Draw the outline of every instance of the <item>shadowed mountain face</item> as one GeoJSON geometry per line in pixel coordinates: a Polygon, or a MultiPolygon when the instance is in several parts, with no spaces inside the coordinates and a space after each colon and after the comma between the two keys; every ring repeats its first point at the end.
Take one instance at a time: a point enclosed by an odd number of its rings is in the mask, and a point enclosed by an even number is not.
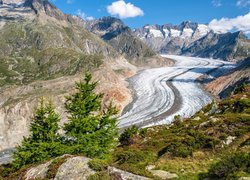
{"type": "Polygon", "coordinates": [[[94,33],[101,37],[101,38],[107,42],[115,49],[120,53],[125,55],[126,58],[132,61],[136,61],[149,58],[158,58],[160,57],[156,57],[156,53],[137,37],[135,37],[131,29],[127,26],[119,19],[111,17],[105,17],[100,19],[87,22],[86,22],[85,26],[89,31],[94,33]]]}
{"type": "Polygon", "coordinates": [[[221,98],[225,98],[229,96],[236,88],[242,86],[244,83],[249,84],[250,82],[250,57],[240,62],[239,66],[235,68],[228,72],[224,75],[211,82],[209,82],[206,86],[207,90],[208,90],[215,95],[221,97],[221,98]]]}
{"type": "Polygon", "coordinates": [[[222,34],[216,34],[212,32],[211,32],[202,38],[189,45],[189,47],[185,48],[182,50],[182,54],[202,57],[217,58],[227,60],[240,60],[250,56],[250,42],[245,35],[241,32],[230,33],[222,34]]]}
{"type": "Polygon", "coordinates": [[[205,57],[212,58],[217,58],[230,61],[239,60],[246,58],[250,56],[250,40],[247,39],[242,32],[219,34],[214,33],[207,25],[203,24],[199,24],[186,21],[177,26],[169,24],[161,25],[147,25],[142,28],[136,29],[134,30],[134,34],[142,40],[149,46],[158,52],[168,54],[173,54],[195,56],[205,57]]]}

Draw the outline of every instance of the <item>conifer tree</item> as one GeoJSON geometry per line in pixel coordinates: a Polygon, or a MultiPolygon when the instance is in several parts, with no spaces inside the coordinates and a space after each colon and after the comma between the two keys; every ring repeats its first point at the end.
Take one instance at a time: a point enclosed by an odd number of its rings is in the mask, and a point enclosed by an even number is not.
{"type": "Polygon", "coordinates": [[[60,137],[57,132],[59,129],[58,123],[60,119],[59,115],[55,112],[53,107],[51,103],[45,105],[43,99],[41,99],[40,104],[36,111],[31,123],[30,128],[30,133],[29,137],[25,138],[14,154],[14,161],[13,163],[16,168],[19,168],[25,165],[42,161],[62,154],[63,147],[61,149],[60,137]]]}
{"type": "Polygon", "coordinates": [[[72,151],[70,153],[78,154],[83,153],[88,156],[93,157],[99,157],[104,155],[110,151],[115,144],[118,133],[117,124],[117,119],[113,116],[117,115],[117,111],[115,107],[112,106],[112,103],[107,107],[102,110],[102,102],[103,94],[99,94],[94,92],[98,82],[91,82],[92,76],[88,72],[85,76],[84,82],[82,81],[76,83],[77,92],[71,96],[66,97],[66,101],[65,106],[69,115],[69,122],[65,124],[64,129],[66,133],[70,140],[67,145],[70,145],[72,151]]]}

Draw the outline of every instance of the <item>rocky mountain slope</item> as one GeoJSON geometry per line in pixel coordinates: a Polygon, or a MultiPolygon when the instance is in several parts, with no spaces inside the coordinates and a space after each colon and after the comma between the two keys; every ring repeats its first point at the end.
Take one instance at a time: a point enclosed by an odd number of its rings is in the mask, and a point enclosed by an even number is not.
{"type": "Polygon", "coordinates": [[[236,88],[243,85],[244,84],[249,84],[250,80],[250,58],[247,58],[239,64],[239,66],[222,76],[206,84],[206,89],[212,93],[213,94],[222,98],[224,98],[231,94],[236,88]]]}
{"type": "MultiPolygon", "coordinates": [[[[62,106],[64,101],[64,96],[71,93],[74,87],[74,82],[81,79],[83,72],[89,71],[93,72],[95,79],[99,81],[101,85],[98,89],[106,94],[105,100],[114,99],[114,103],[121,109],[131,100],[130,92],[127,88],[127,84],[125,78],[134,74],[137,68],[132,65],[111,46],[94,34],[86,30],[79,24],[79,20],[75,17],[64,14],[47,0],[2,0],[0,7],[0,113],[0,150],[8,148],[14,147],[28,134],[28,130],[30,118],[37,104],[37,100],[42,96],[52,100],[57,108],[57,110],[63,114],[64,110],[62,106]]],[[[64,122],[66,117],[62,117],[64,122]]]]}
{"type": "Polygon", "coordinates": [[[96,34],[109,44],[120,53],[124,55],[128,60],[134,64],[140,65],[151,64],[155,64],[151,61],[157,61],[157,64],[162,65],[164,64],[164,60],[159,56],[149,47],[142,41],[139,38],[135,37],[131,29],[127,26],[119,19],[112,17],[103,17],[103,18],[91,21],[87,21],[84,23],[84,27],[88,29],[89,31],[94,33],[96,34]]]}
{"type": "Polygon", "coordinates": [[[218,34],[211,32],[205,36],[199,39],[191,44],[186,48],[183,49],[182,52],[183,55],[189,55],[202,57],[217,58],[225,60],[238,61],[250,56],[250,40],[248,40],[246,36],[241,32],[230,33],[222,34],[218,34]]]}
{"type": "Polygon", "coordinates": [[[250,40],[241,32],[221,34],[217,34],[210,29],[207,25],[203,24],[193,23],[189,21],[186,21],[177,26],[169,24],[161,25],[147,25],[141,28],[134,30],[134,34],[142,40],[156,51],[161,53],[170,54],[186,55],[193,56],[197,56],[216,59],[216,58],[233,61],[234,60],[240,60],[250,56],[250,40]]]}

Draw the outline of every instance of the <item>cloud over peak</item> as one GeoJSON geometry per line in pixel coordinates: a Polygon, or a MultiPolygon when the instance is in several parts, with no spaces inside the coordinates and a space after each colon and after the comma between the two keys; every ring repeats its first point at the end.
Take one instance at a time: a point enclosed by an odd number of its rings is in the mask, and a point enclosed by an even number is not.
{"type": "Polygon", "coordinates": [[[237,30],[238,31],[242,31],[247,34],[249,34],[250,32],[250,11],[248,14],[240,16],[238,16],[234,18],[226,18],[216,19],[212,20],[209,24],[209,27],[213,30],[218,33],[225,33],[231,31],[237,30]]]}
{"type": "Polygon", "coordinates": [[[135,17],[139,16],[143,16],[144,14],[143,10],[138,7],[137,7],[131,3],[127,3],[123,0],[120,0],[113,2],[111,5],[107,6],[107,9],[108,13],[114,16],[117,16],[122,19],[135,17]]]}

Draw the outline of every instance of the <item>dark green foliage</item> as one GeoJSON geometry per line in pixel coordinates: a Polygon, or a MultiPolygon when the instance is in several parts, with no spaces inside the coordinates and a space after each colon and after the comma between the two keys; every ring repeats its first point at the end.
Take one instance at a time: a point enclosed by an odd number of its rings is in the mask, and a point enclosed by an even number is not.
{"type": "Polygon", "coordinates": [[[69,140],[68,139],[67,145],[70,146],[70,152],[68,153],[78,154],[82,153],[90,157],[100,157],[110,152],[110,151],[116,144],[116,138],[118,134],[117,124],[117,120],[114,116],[118,113],[115,107],[113,107],[111,103],[108,107],[102,109],[101,105],[103,94],[98,94],[93,91],[97,87],[97,82],[91,82],[92,77],[91,74],[86,74],[84,82],[80,82],[76,83],[77,92],[71,96],[66,97],[66,101],[65,106],[69,115],[69,122],[65,124],[64,129],[69,140]]]}
{"type": "Polygon", "coordinates": [[[209,169],[208,177],[219,179],[234,179],[237,173],[239,172],[243,172],[250,173],[250,153],[247,153],[240,152],[221,158],[223,159],[211,167],[210,171],[209,169]]]}
{"type": "Polygon", "coordinates": [[[124,131],[120,136],[119,138],[119,142],[123,145],[128,145],[133,144],[133,137],[138,134],[139,130],[140,129],[136,126],[134,125],[130,127],[125,130],[124,131]]]}
{"type": "Polygon", "coordinates": [[[239,99],[235,100],[231,99],[227,100],[222,103],[221,103],[220,107],[222,111],[222,113],[228,113],[226,112],[235,113],[243,113],[241,112],[249,113],[250,105],[250,100],[246,98],[242,98],[244,99],[239,99]]]}
{"type": "Polygon", "coordinates": [[[129,163],[133,164],[142,163],[147,163],[155,159],[155,157],[154,153],[147,151],[142,151],[134,149],[132,150],[126,150],[119,152],[115,155],[116,161],[116,163],[120,164],[129,163]]]}
{"type": "Polygon", "coordinates": [[[153,163],[156,159],[156,154],[150,151],[145,151],[139,150],[135,148],[131,148],[133,149],[127,149],[119,150],[114,153],[114,165],[118,167],[127,171],[132,172],[139,175],[150,176],[152,175],[146,170],[146,166],[147,166],[151,163],[153,163]]]}
{"type": "Polygon", "coordinates": [[[183,133],[176,136],[175,134],[172,138],[171,140],[170,138],[167,144],[169,144],[165,147],[160,151],[159,151],[158,155],[161,156],[168,152],[177,157],[182,157],[184,158],[192,155],[195,150],[208,148],[209,149],[214,149],[215,145],[217,145],[220,141],[216,138],[205,135],[203,132],[195,130],[185,130],[183,133]]]}
{"type": "Polygon", "coordinates": [[[245,83],[243,83],[237,87],[236,88],[234,91],[234,94],[237,94],[246,92],[246,90],[247,84],[245,83]]]}
{"type": "Polygon", "coordinates": [[[103,171],[99,172],[98,172],[94,174],[89,176],[87,179],[88,180],[112,180],[112,179],[107,172],[103,171]]]}
{"type": "Polygon", "coordinates": [[[103,171],[107,170],[109,164],[107,163],[108,162],[102,159],[91,159],[93,160],[89,161],[88,166],[89,164],[89,167],[95,171],[103,171]]]}
{"type": "Polygon", "coordinates": [[[38,108],[35,113],[35,116],[33,117],[30,129],[31,133],[29,137],[25,138],[22,142],[21,146],[17,147],[17,149],[14,153],[14,161],[13,163],[14,167],[19,168],[25,165],[40,162],[59,155],[63,154],[63,149],[60,142],[60,138],[57,132],[59,128],[58,123],[60,119],[59,115],[55,112],[53,107],[50,103],[45,106],[43,99],[42,99],[38,108]]]}

